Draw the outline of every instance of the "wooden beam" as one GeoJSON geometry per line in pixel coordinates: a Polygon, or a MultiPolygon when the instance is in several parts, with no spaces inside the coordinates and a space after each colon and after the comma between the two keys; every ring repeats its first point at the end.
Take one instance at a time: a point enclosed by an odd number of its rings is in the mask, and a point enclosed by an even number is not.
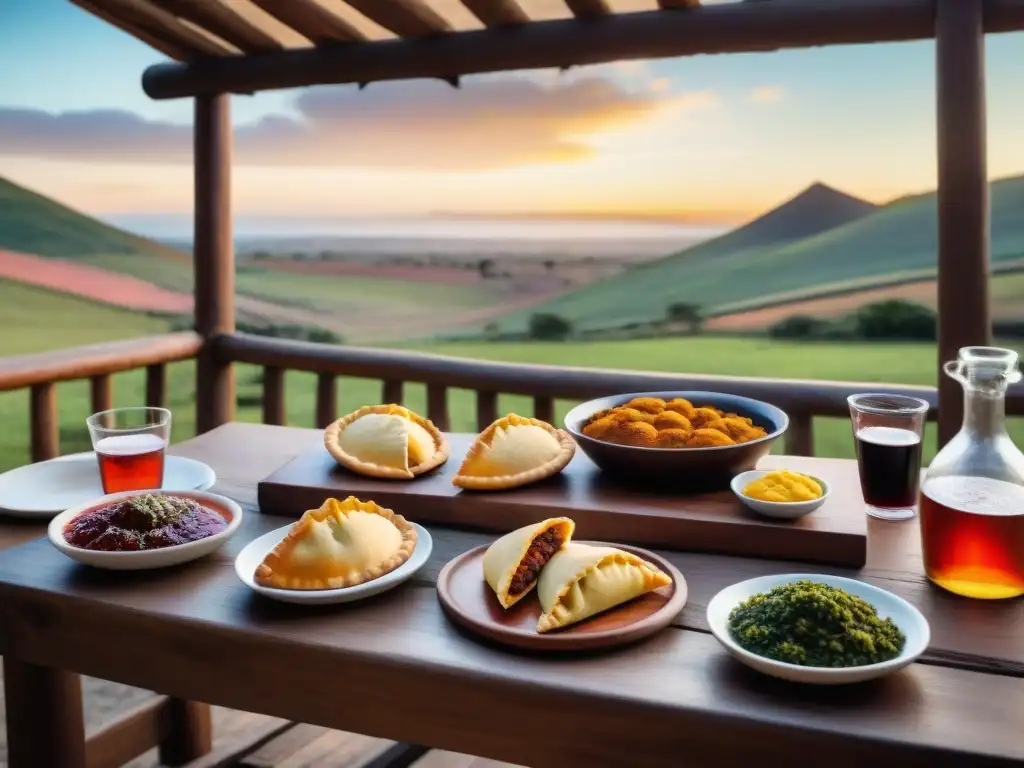
{"type": "Polygon", "coordinates": [[[565,0],[566,4],[576,17],[582,17],[599,16],[608,14],[612,11],[605,0],[565,0]]]}
{"type": "Polygon", "coordinates": [[[171,14],[196,24],[235,46],[241,51],[249,53],[254,52],[280,50],[284,47],[278,40],[256,27],[223,0],[150,0],[171,14]]]}
{"type": "Polygon", "coordinates": [[[439,15],[423,0],[346,0],[347,4],[378,24],[401,37],[419,37],[453,31],[447,21],[439,15]]]}
{"type": "MultiPolygon", "coordinates": [[[[938,148],[938,261],[939,363],[956,358],[959,347],[990,344],[992,326],[989,299],[990,246],[989,231],[989,188],[987,179],[984,8],[983,0],[937,0],[935,17],[938,148]]],[[[939,373],[939,445],[944,445],[959,431],[963,416],[963,398],[960,384],[939,373]]]]}
{"type": "Polygon", "coordinates": [[[495,27],[530,23],[530,18],[515,0],[462,0],[463,4],[487,27],[495,27]]]}
{"type": "Polygon", "coordinates": [[[4,693],[8,704],[6,712],[7,734],[7,758],[10,768],[33,768],[47,766],[66,768],[86,768],[86,746],[80,676],[69,672],[28,664],[6,656],[3,661],[4,693]]]}
{"type": "Polygon", "coordinates": [[[313,0],[251,0],[261,9],[295,31],[317,45],[335,42],[348,42],[365,40],[365,36],[350,23],[313,0]]]}
{"type": "Polygon", "coordinates": [[[192,48],[187,41],[176,39],[164,30],[149,29],[118,17],[88,0],[70,0],[75,4],[87,12],[118,28],[143,42],[172,59],[182,61],[197,57],[202,52],[192,48]]]}
{"type": "Polygon", "coordinates": [[[695,8],[700,6],[702,0],[658,0],[659,7],[663,9],[690,8],[695,8]]]}
{"type": "Polygon", "coordinates": [[[213,342],[219,334],[233,333],[235,326],[235,272],[231,215],[231,174],[232,136],[229,95],[223,94],[196,98],[194,126],[195,188],[194,254],[196,331],[205,339],[197,360],[197,390],[196,403],[197,433],[201,434],[232,419],[235,411],[235,385],[233,367],[219,358],[213,342]]]}
{"type": "MultiPolygon", "coordinates": [[[[932,38],[935,34],[934,0],[774,0],[763,3],[738,3],[702,6],[681,14],[658,11],[612,14],[595,24],[565,19],[529,23],[512,35],[503,30],[488,29],[434,37],[427,40],[386,40],[357,45],[288,51],[183,64],[166,63],[150,67],[143,76],[143,88],[152,98],[163,99],[215,92],[243,92],[334,83],[353,83],[435,77],[440,78],[499,71],[544,68],[713,53],[761,51],[827,45],[901,41],[932,38]]],[[[1002,31],[1024,28],[1016,9],[1023,0],[999,0],[986,7],[986,28],[1002,31]]],[[[381,9],[392,5],[361,0],[361,4],[381,9]]]]}
{"type": "Polygon", "coordinates": [[[221,56],[236,53],[234,49],[186,25],[172,14],[144,0],[88,0],[88,6],[102,11],[110,16],[121,20],[135,28],[145,30],[149,36],[173,41],[189,54],[187,58],[193,59],[203,56],[221,56]]]}
{"type": "Polygon", "coordinates": [[[157,696],[128,712],[115,721],[105,725],[86,739],[86,768],[110,768],[123,765],[162,742],[166,734],[169,721],[169,699],[165,696],[157,696]]]}

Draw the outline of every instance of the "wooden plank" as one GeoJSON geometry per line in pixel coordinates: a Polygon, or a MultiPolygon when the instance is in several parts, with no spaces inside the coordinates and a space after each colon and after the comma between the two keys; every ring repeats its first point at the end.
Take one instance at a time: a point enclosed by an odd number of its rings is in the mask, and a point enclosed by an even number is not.
{"type": "MultiPolygon", "coordinates": [[[[111,376],[108,374],[101,374],[90,378],[90,396],[92,413],[96,414],[113,409],[112,384],[111,376]]],[[[107,422],[107,426],[111,425],[108,417],[107,422]]]]}
{"type": "MultiPolygon", "coordinates": [[[[436,36],[430,40],[380,41],[357,46],[332,46],[308,50],[291,50],[250,59],[242,56],[221,61],[155,65],[146,70],[143,79],[144,90],[155,99],[175,98],[213,91],[244,92],[322,84],[360,83],[417,78],[449,78],[488,72],[587,65],[624,60],[643,60],[701,54],[764,51],[817,46],[931,39],[935,34],[934,0],[861,0],[855,3],[830,0],[774,0],[768,3],[735,3],[706,5],[681,14],[658,11],[608,14],[597,23],[582,24],[575,18],[534,22],[510,35],[501,28],[436,36]]],[[[1024,17],[1014,5],[1002,2],[988,5],[985,21],[988,31],[1006,31],[1024,28],[1024,17]]],[[[385,8],[395,9],[394,0],[360,0],[359,5],[381,17],[385,8]]]]}
{"type": "Polygon", "coordinates": [[[528,23],[531,19],[528,15],[515,0],[462,0],[463,4],[487,27],[496,27],[528,23]]]}
{"type": "Polygon", "coordinates": [[[310,725],[299,724],[245,757],[238,764],[239,768],[332,768],[340,766],[350,768],[364,763],[385,751],[393,742],[387,740],[310,725]]]}
{"type": "Polygon", "coordinates": [[[813,429],[813,419],[810,414],[800,413],[798,414],[790,414],[790,423],[785,435],[785,446],[787,454],[799,456],[814,456],[813,429]]]}
{"type": "Polygon", "coordinates": [[[150,407],[156,407],[161,408],[166,407],[166,365],[161,363],[146,366],[146,405],[150,407]]]}
{"type": "Polygon", "coordinates": [[[382,399],[384,403],[402,404],[403,400],[403,396],[404,384],[402,380],[389,379],[385,379],[382,384],[382,399]]]}
{"type": "Polygon", "coordinates": [[[32,385],[30,392],[30,414],[31,454],[33,462],[43,461],[57,457],[59,453],[59,412],[57,408],[57,391],[54,383],[32,385]]]}
{"type": "Polygon", "coordinates": [[[362,33],[347,21],[314,0],[251,0],[260,8],[312,42],[319,45],[340,42],[362,41],[366,39],[362,33]]]}
{"type": "Polygon", "coordinates": [[[181,766],[211,752],[213,740],[211,709],[209,704],[176,698],[170,698],[165,709],[166,717],[166,730],[165,737],[159,745],[159,755],[161,763],[170,766],[181,766]]]}
{"type": "Polygon", "coordinates": [[[793,521],[776,521],[752,516],[728,490],[696,496],[690,491],[626,487],[604,476],[581,451],[561,474],[545,482],[500,493],[468,493],[452,485],[452,479],[475,436],[467,434],[448,434],[452,455],[443,466],[411,483],[395,483],[341,471],[322,446],[315,446],[258,484],[259,509],[266,514],[296,517],[331,496],[368,498],[392,509],[414,510],[416,522],[468,527],[502,534],[543,518],[565,515],[576,521],[578,537],[648,546],[859,567],[866,563],[866,520],[855,461],[769,456],[760,463],[765,467],[783,466],[824,478],[833,489],[829,499],[816,513],[793,521]]]}
{"type": "Polygon", "coordinates": [[[413,768],[520,768],[512,764],[463,754],[440,750],[433,750],[413,764],[413,768]]]}
{"type": "Polygon", "coordinates": [[[690,8],[695,8],[700,6],[702,0],[658,0],[659,7],[663,9],[690,8]]]}
{"type": "Polygon", "coordinates": [[[333,374],[322,374],[317,375],[316,408],[316,427],[322,429],[337,420],[337,396],[338,392],[337,379],[333,374]]]}
{"type": "Polygon", "coordinates": [[[498,391],[480,390],[476,392],[476,415],[477,429],[481,432],[497,419],[498,391]]]}
{"type": "Polygon", "coordinates": [[[175,16],[185,19],[205,29],[247,53],[281,50],[284,46],[277,39],[255,26],[233,9],[230,2],[222,0],[149,0],[175,16]]]}
{"type": "MultiPolygon", "coordinates": [[[[938,256],[939,364],[956,358],[959,347],[990,344],[992,331],[989,295],[990,252],[989,209],[989,189],[987,176],[984,17],[984,3],[980,0],[938,0],[936,7],[936,28],[938,159],[938,256]]],[[[939,373],[939,434],[940,444],[945,444],[959,431],[963,416],[963,394],[959,383],[939,373]]]]}
{"type": "MultiPolygon", "coordinates": [[[[807,754],[829,754],[831,767],[850,768],[874,764],[921,768],[1009,766],[1024,758],[1017,726],[1024,699],[1021,680],[918,664],[878,684],[841,692],[797,687],[741,670],[710,635],[671,629],[640,645],[597,657],[541,658],[509,653],[469,639],[446,622],[432,586],[409,585],[352,612],[299,612],[269,603],[257,610],[233,572],[230,554],[204,567],[186,568],[170,580],[76,580],[77,566],[41,541],[0,553],[0,636],[4,653],[34,663],[78,668],[87,674],[322,726],[435,745],[439,748],[543,768],[593,765],[597,753],[607,765],[633,765],[641,746],[645,768],[677,767],[683,749],[689,766],[734,765],[756,760],[769,765],[800,764],[807,754]],[[357,706],[324,706],[341,691],[360,691],[357,706]],[[269,668],[288,657],[289,675],[260,677],[251,670],[269,668]],[[111,635],[125,641],[111,648],[111,635]]],[[[230,543],[232,553],[252,536],[246,533],[230,543]]]]}
{"type": "Polygon", "coordinates": [[[452,29],[447,21],[433,10],[430,5],[422,0],[344,0],[352,7],[373,21],[401,37],[417,37],[448,32],[452,29]]]}
{"type": "Polygon", "coordinates": [[[189,52],[189,58],[204,56],[222,56],[237,53],[236,49],[183,23],[172,14],[146,0],[88,0],[88,6],[101,10],[110,16],[123,20],[134,27],[144,29],[148,36],[172,41],[189,52]]]}
{"type": "Polygon", "coordinates": [[[202,346],[202,338],[191,331],[144,337],[120,341],[88,345],[47,352],[0,358],[0,392],[41,384],[85,378],[135,369],[153,364],[183,360],[193,358],[202,346]]]}
{"type": "Polygon", "coordinates": [[[156,50],[175,60],[187,60],[201,54],[198,50],[192,48],[187,40],[176,39],[165,30],[149,29],[121,18],[94,4],[89,0],[72,0],[70,1],[84,10],[145,43],[156,50]]]}
{"type": "Polygon", "coordinates": [[[65,768],[86,768],[86,749],[80,677],[76,674],[47,667],[24,663],[5,653],[3,667],[7,733],[7,760],[10,768],[39,768],[46,766],[65,768]]]}
{"type": "MultiPolygon", "coordinates": [[[[209,753],[187,764],[187,768],[235,768],[239,761],[271,740],[293,728],[295,724],[286,720],[261,714],[216,707],[213,709],[214,731],[214,747],[209,753]]],[[[153,755],[151,760],[147,760],[143,765],[133,765],[128,768],[163,768],[158,755],[153,755]]]]}
{"type": "Polygon", "coordinates": [[[226,95],[197,97],[195,104],[195,216],[194,227],[195,313],[196,329],[205,341],[197,359],[196,429],[200,434],[232,419],[235,411],[235,384],[233,366],[219,357],[212,341],[219,334],[232,333],[235,328],[235,270],[231,215],[231,161],[233,140],[230,113],[230,97],[226,95]]]}
{"type": "Polygon", "coordinates": [[[142,704],[88,736],[86,744],[86,768],[114,768],[121,766],[154,747],[166,738],[169,722],[168,697],[158,696],[142,704]]]}
{"type": "Polygon", "coordinates": [[[555,416],[555,405],[554,398],[539,396],[534,398],[533,402],[534,412],[534,417],[543,421],[553,424],[555,416]]]}

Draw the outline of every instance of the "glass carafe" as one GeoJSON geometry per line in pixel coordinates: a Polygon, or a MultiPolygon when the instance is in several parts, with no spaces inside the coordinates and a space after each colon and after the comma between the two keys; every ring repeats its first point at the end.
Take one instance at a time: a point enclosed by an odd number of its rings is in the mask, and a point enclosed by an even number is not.
{"type": "Polygon", "coordinates": [[[952,592],[969,597],[985,599],[1011,598],[1024,594],[1024,454],[1012,443],[1005,426],[1005,397],[1008,386],[1021,380],[1016,351],[989,347],[967,347],[960,350],[957,360],[945,363],[944,373],[962,384],[965,396],[964,421],[961,430],[937,455],[926,471],[921,493],[920,518],[925,570],[930,581],[952,592]]]}

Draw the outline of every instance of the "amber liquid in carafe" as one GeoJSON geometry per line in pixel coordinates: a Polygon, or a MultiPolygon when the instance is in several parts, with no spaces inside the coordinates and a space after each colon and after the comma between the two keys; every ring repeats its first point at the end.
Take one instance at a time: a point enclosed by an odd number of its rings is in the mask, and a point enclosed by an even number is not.
{"type": "Polygon", "coordinates": [[[955,593],[974,598],[989,599],[1005,599],[1024,594],[1024,486],[987,477],[941,476],[924,482],[920,502],[920,517],[926,574],[936,584],[955,593]]]}

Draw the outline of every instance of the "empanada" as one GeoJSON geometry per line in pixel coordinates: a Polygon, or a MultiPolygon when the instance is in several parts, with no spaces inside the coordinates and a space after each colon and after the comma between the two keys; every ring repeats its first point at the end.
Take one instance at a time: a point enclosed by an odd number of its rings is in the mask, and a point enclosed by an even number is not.
{"type": "Polygon", "coordinates": [[[538,419],[509,414],[493,423],[476,438],[452,482],[459,487],[476,490],[502,490],[535,482],[558,473],[571,461],[575,452],[575,443],[568,433],[538,419]]]}
{"type": "Polygon", "coordinates": [[[633,554],[610,547],[599,547],[569,542],[551,558],[538,579],[538,594],[543,612],[537,624],[537,631],[541,633],[571,625],[654,590],[672,583],[671,578],[656,567],[633,554]]]}
{"type": "Polygon", "coordinates": [[[411,479],[444,463],[449,455],[448,443],[433,423],[410,410],[394,404],[363,407],[334,422],[325,429],[324,438],[325,447],[338,463],[359,474],[382,478],[411,479]]]}
{"type": "Polygon", "coordinates": [[[523,527],[496,540],[486,551],[483,558],[484,579],[495,593],[500,604],[505,608],[509,608],[524,597],[536,586],[538,574],[551,559],[571,538],[575,525],[570,518],[555,518],[523,527]]]}

